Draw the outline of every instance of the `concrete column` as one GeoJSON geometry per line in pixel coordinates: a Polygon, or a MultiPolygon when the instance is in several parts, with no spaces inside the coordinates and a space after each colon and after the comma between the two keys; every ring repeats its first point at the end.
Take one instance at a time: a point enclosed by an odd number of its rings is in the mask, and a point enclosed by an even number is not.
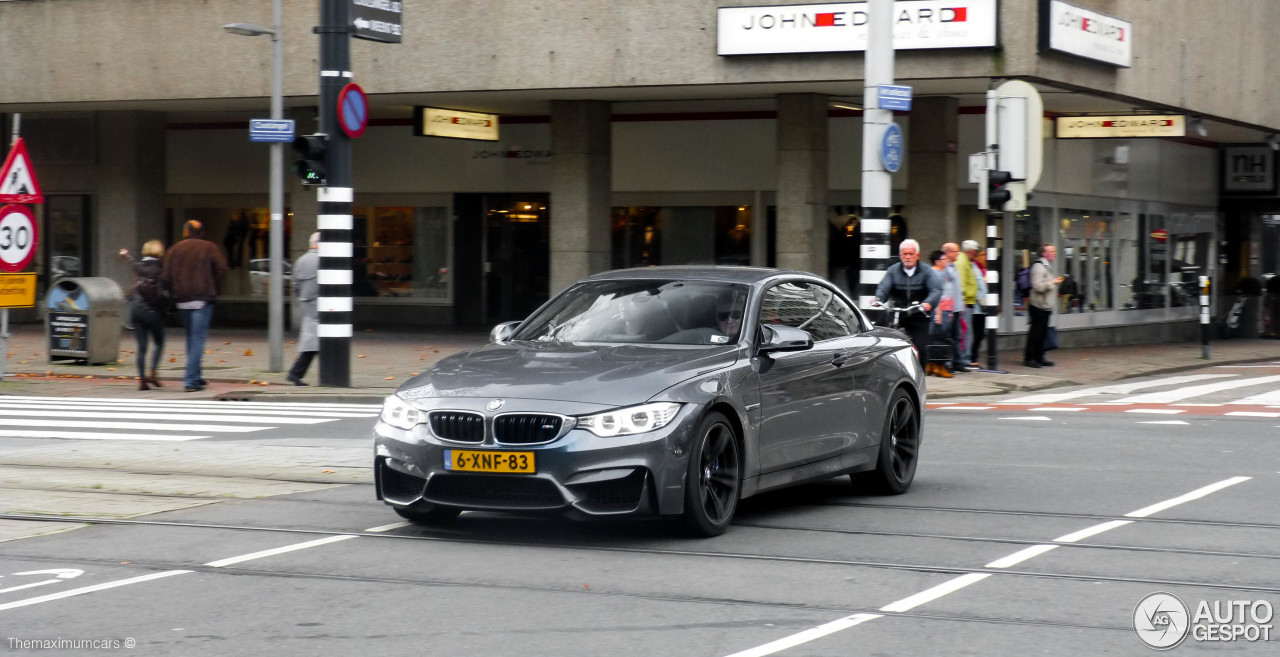
{"type": "Polygon", "coordinates": [[[922,259],[926,259],[931,251],[941,248],[943,243],[965,239],[979,239],[978,235],[961,235],[958,223],[958,168],[960,160],[955,150],[958,139],[958,116],[956,99],[948,97],[925,97],[913,100],[909,121],[909,160],[907,206],[903,212],[907,219],[909,236],[921,243],[922,259]]]}
{"type": "Polygon", "coordinates": [[[151,239],[164,239],[166,202],[165,114],[156,112],[126,111],[106,111],[100,113],[98,129],[97,205],[92,221],[93,236],[91,242],[94,275],[112,278],[124,288],[131,282],[131,266],[117,257],[118,249],[127,248],[136,254],[143,243],[151,239]]]}
{"type": "Polygon", "coordinates": [[[585,276],[610,268],[611,158],[611,104],[601,101],[576,100],[572,101],[552,101],[551,114],[552,171],[550,217],[550,295],[555,294],[585,276]]]}
{"type": "Polygon", "coordinates": [[[778,173],[776,262],[778,267],[812,272],[824,277],[828,275],[827,229],[828,157],[828,133],[827,100],[825,96],[814,94],[782,94],[777,97],[778,116],[777,121],[778,173]]]}

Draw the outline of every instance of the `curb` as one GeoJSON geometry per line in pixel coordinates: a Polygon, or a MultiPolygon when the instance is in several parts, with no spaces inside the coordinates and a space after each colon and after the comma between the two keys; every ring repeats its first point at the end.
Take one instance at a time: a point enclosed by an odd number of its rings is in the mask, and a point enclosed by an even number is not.
{"type": "Polygon", "coordinates": [[[218,401],[238,401],[261,402],[277,401],[291,403],[347,403],[376,404],[381,405],[392,391],[385,394],[376,394],[365,391],[353,392],[348,394],[340,393],[301,393],[297,394],[274,392],[262,392],[250,390],[219,393],[212,398],[218,401]]]}

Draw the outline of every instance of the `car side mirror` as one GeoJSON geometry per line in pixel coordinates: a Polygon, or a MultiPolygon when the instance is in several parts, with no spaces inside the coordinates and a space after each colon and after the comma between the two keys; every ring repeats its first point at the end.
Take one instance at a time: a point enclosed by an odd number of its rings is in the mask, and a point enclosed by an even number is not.
{"type": "Polygon", "coordinates": [[[514,334],[521,323],[520,321],[511,321],[496,325],[492,330],[489,337],[492,343],[506,344],[514,334]]]}
{"type": "Polygon", "coordinates": [[[808,331],[783,325],[769,324],[761,326],[762,340],[757,353],[764,354],[778,352],[804,351],[812,348],[814,343],[812,336],[808,331]]]}

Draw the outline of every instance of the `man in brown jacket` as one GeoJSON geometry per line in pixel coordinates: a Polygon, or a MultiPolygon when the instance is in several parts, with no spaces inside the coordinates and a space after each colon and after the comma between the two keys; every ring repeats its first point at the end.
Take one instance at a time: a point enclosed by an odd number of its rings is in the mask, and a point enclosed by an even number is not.
{"type": "Polygon", "coordinates": [[[202,358],[215,302],[222,290],[222,278],[228,268],[220,247],[203,238],[203,227],[200,221],[188,220],[183,227],[184,239],[172,247],[165,256],[162,272],[162,281],[170,291],[182,317],[186,338],[186,364],[184,376],[184,391],[191,392],[203,390],[207,384],[201,373],[202,358]]]}

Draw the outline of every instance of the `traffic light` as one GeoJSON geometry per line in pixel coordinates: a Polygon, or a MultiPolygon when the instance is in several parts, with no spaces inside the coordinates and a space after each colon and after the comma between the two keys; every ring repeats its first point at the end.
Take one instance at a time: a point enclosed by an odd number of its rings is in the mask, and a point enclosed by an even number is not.
{"type": "Polygon", "coordinates": [[[303,186],[322,186],[327,184],[327,173],[325,165],[325,156],[327,148],[328,136],[324,134],[300,135],[292,143],[293,148],[299,159],[294,162],[292,166],[293,173],[298,176],[303,186]]]}
{"type": "Polygon", "coordinates": [[[987,172],[986,198],[988,207],[994,211],[1003,211],[1006,205],[1012,198],[1012,193],[1008,186],[1012,179],[1012,175],[1009,171],[991,170],[987,172]]]}

